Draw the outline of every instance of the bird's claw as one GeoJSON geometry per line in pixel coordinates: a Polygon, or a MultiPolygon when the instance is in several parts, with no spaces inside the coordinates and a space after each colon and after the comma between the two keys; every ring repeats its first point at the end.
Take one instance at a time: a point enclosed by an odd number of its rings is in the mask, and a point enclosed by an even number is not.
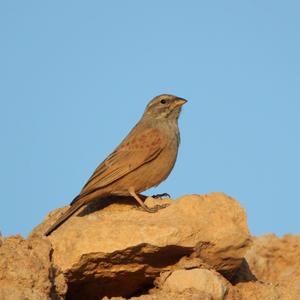
{"type": "Polygon", "coordinates": [[[160,194],[152,195],[152,198],[158,199],[156,198],[162,198],[166,197],[167,198],[172,198],[169,196],[171,195],[167,193],[164,193],[160,194]]]}
{"type": "Polygon", "coordinates": [[[149,208],[151,207],[145,206],[146,207],[138,206],[133,207],[138,210],[145,211],[149,213],[154,213],[160,210],[161,209],[168,207],[170,204],[168,203],[164,203],[166,204],[158,205],[154,205],[156,206],[149,208]]]}

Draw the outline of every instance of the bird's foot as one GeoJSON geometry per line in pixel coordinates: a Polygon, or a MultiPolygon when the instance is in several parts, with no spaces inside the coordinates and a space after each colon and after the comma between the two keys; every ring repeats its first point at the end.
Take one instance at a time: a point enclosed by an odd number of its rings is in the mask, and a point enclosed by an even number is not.
{"type": "Polygon", "coordinates": [[[167,203],[160,205],[156,205],[152,207],[151,208],[145,205],[146,206],[135,206],[134,208],[138,210],[145,211],[149,213],[154,213],[160,210],[161,209],[163,209],[170,205],[169,203],[167,203]]]}
{"type": "Polygon", "coordinates": [[[166,193],[164,193],[160,194],[152,195],[152,198],[158,199],[159,198],[170,198],[170,194],[166,193]]]}

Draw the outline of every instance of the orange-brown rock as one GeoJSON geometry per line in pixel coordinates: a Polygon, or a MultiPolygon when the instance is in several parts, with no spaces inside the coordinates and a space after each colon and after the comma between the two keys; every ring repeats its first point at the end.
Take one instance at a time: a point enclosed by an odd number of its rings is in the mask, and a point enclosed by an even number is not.
{"type": "Polygon", "coordinates": [[[246,258],[253,274],[260,280],[276,284],[292,284],[291,279],[292,274],[294,284],[298,289],[300,296],[300,236],[292,235],[286,235],[280,239],[273,234],[271,234],[256,238],[254,244],[248,252],[246,258]]]}
{"type": "Polygon", "coordinates": [[[203,269],[195,268],[196,269],[184,270],[176,270],[172,272],[166,279],[161,287],[162,291],[169,293],[173,293],[180,294],[186,291],[194,289],[195,293],[200,292],[204,295],[209,299],[219,300],[223,299],[227,291],[227,284],[224,278],[218,273],[212,270],[203,269]]]}
{"type": "Polygon", "coordinates": [[[289,235],[279,238],[272,234],[256,238],[255,237],[253,245],[246,255],[246,260],[242,265],[242,270],[239,270],[238,274],[234,281],[241,282],[231,288],[228,296],[228,300],[257,299],[264,299],[275,300],[279,299],[290,300],[300,299],[300,236],[293,235],[289,235]],[[248,281],[256,279],[256,281],[248,281]],[[245,268],[245,262],[247,263],[245,268]]]}
{"type": "Polygon", "coordinates": [[[66,292],[66,287],[63,277],[59,276],[52,267],[50,262],[51,250],[51,243],[45,238],[33,237],[27,241],[20,236],[13,236],[8,238],[3,239],[0,248],[0,300],[22,300],[28,299],[32,300],[63,299],[63,296],[66,292]]]}
{"type": "Polygon", "coordinates": [[[247,282],[240,283],[230,289],[228,294],[225,300],[294,300],[298,299],[292,290],[290,291],[283,287],[273,284],[265,283],[257,281],[257,282],[247,282]]]}
{"type": "MultiPolygon", "coordinates": [[[[132,204],[110,204],[97,211],[93,211],[88,214],[83,212],[80,216],[73,217],[49,236],[53,249],[53,262],[64,272],[69,288],[68,295],[74,299],[95,299],[95,295],[104,296],[130,296],[141,290],[151,287],[155,278],[163,271],[168,270],[184,256],[198,257],[206,264],[228,277],[238,268],[250,244],[251,239],[247,225],[245,212],[237,201],[221,193],[214,193],[207,195],[188,195],[175,200],[163,200],[164,203],[170,203],[168,207],[152,214],[132,208],[132,204]]],[[[63,209],[54,214],[35,230],[36,233],[42,232],[58,215],[63,209]]],[[[157,204],[161,204],[162,200],[149,198],[146,204],[151,207],[157,204]]]]}
{"type": "Polygon", "coordinates": [[[130,199],[105,199],[91,205],[69,220],[48,238],[41,235],[65,208],[57,210],[50,214],[46,220],[36,228],[27,241],[19,236],[5,238],[0,236],[0,300],[48,300],[75,300],[80,299],[91,300],[108,299],[119,300],[123,299],[150,300],[246,300],[251,299],[282,300],[291,300],[300,299],[300,236],[287,235],[281,238],[271,235],[251,239],[247,226],[245,213],[237,201],[221,193],[213,193],[208,195],[188,195],[173,201],[148,198],[147,203],[149,207],[163,203],[170,203],[168,207],[154,214],[150,214],[134,208],[130,199]]]}

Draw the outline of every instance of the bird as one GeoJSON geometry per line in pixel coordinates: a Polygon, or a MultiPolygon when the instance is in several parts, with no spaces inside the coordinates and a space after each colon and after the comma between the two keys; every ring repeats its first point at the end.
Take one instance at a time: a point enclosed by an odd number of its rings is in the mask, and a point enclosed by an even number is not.
{"type": "Polygon", "coordinates": [[[111,196],[131,196],[136,200],[143,210],[150,213],[156,212],[159,208],[150,208],[143,203],[141,192],[146,190],[159,184],[166,179],[174,167],[177,157],[180,140],[180,134],[178,124],[178,119],[180,115],[182,107],[188,100],[169,94],[162,94],[153,98],[148,104],[141,118],[134,127],[113,152],[99,165],[83,187],[78,196],[74,198],[66,212],[61,215],[58,219],[44,234],[48,236],[83,206],[95,200],[111,196]]]}

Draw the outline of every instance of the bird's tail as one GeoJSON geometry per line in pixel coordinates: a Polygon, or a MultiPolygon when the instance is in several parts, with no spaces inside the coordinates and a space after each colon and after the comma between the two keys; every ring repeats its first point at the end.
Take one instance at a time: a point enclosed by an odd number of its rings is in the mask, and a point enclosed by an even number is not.
{"type": "Polygon", "coordinates": [[[85,199],[83,198],[79,199],[76,202],[72,203],[68,210],[60,216],[58,220],[43,234],[46,236],[48,236],[62,224],[71,216],[85,204],[86,204],[85,199]]]}

